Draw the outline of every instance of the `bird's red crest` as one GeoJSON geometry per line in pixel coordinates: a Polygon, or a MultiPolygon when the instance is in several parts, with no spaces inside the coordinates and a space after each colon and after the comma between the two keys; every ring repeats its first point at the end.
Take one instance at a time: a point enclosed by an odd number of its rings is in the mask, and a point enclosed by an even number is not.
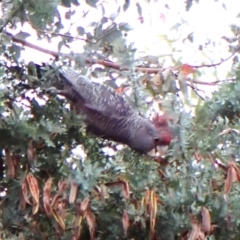
{"type": "Polygon", "coordinates": [[[161,116],[157,114],[153,117],[152,121],[157,128],[159,127],[168,126],[168,124],[169,118],[165,115],[161,115],[161,116]]]}
{"type": "Polygon", "coordinates": [[[159,133],[159,145],[169,145],[171,141],[172,137],[170,129],[168,125],[168,121],[170,120],[168,116],[164,115],[159,116],[161,115],[156,114],[153,118],[152,121],[154,124],[156,128],[159,133]]]}

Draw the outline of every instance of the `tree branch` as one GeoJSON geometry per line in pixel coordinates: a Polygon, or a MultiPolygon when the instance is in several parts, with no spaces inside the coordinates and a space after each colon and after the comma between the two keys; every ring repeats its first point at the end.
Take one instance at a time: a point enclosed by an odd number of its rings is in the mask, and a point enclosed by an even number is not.
{"type": "MultiPolygon", "coordinates": [[[[60,56],[64,56],[69,58],[73,58],[70,54],[66,54],[62,53],[60,54],[54,51],[48,50],[28,42],[25,40],[14,36],[10,33],[6,32],[3,33],[10,37],[11,37],[12,41],[15,42],[20,43],[24,46],[34,49],[52,56],[56,58],[60,56]]],[[[118,64],[109,61],[103,60],[96,60],[89,58],[85,58],[85,62],[89,64],[98,64],[103,66],[106,67],[118,70],[127,71],[131,69],[127,66],[123,66],[123,67],[118,64]]],[[[203,85],[214,86],[220,83],[232,81],[236,80],[234,79],[218,80],[211,82],[202,81],[198,80],[186,79],[187,82],[197,84],[203,85]]],[[[135,67],[135,71],[146,72],[150,74],[152,73],[155,74],[163,70],[163,68],[159,68],[139,67],[135,67]]],[[[234,55],[237,51],[236,52],[232,54],[227,58],[223,60],[218,63],[212,64],[204,64],[200,66],[196,66],[190,65],[189,66],[193,68],[209,67],[213,67],[217,66],[233,57],[234,55]]]]}
{"type": "Polygon", "coordinates": [[[10,33],[6,32],[3,33],[10,37],[11,37],[12,41],[15,42],[20,43],[24,46],[31,48],[50,55],[54,57],[58,57],[60,55],[57,52],[51,51],[38,46],[30,43],[24,40],[14,36],[10,33]]]}
{"type": "Polygon", "coordinates": [[[234,52],[230,55],[230,56],[225,59],[222,59],[220,62],[211,64],[203,64],[199,66],[189,65],[188,63],[189,67],[194,68],[198,68],[209,67],[213,67],[221,65],[224,61],[225,62],[234,56],[239,50],[239,48],[234,52]]]}
{"type": "MultiPolygon", "coordinates": [[[[12,41],[19,43],[20,43],[24,46],[37,50],[52,56],[56,58],[60,56],[71,57],[70,54],[66,54],[62,53],[60,54],[54,51],[48,50],[44,48],[38,46],[28,42],[25,40],[14,36],[10,33],[6,32],[4,32],[7,36],[11,37],[12,41]]],[[[103,60],[96,60],[88,58],[86,58],[85,61],[89,64],[98,64],[102,65],[106,67],[112,68],[118,70],[129,70],[129,67],[122,67],[118,64],[103,60]]],[[[136,71],[152,73],[156,73],[163,70],[161,69],[163,68],[152,68],[136,67],[135,70],[136,71]]]]}
{"type": "Polygon", "coordinates": [[[39,31],[45,34],[50,34],[54,36],[57,36],[69,38],[76,40],[79,40],[91,43],[95,43],[90,41],[90,40],[78,37],[78,36],[75,37],[70,35],[58,33],[56,33],[49,31],[38,29],[36,30],[39,31]]]}
{"type": "Polygon", "coordinates": [[[219,80],[218,80],[210,82],[209,82],[198,80],[187,79],[186,81],[190,83],[191,85],[191,83],[203,85],[214,86],[221,83],[226,82],[231,82],[237,80],[234,78],[231,79],[219,80]]]}

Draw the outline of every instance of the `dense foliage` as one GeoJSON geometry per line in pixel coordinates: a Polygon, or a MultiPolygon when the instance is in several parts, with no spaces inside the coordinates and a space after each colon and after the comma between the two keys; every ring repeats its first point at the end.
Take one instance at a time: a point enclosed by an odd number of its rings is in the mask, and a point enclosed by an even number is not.
{"type": "MultiPolygon", "coordinates": [[[[132,28],[130,23],[117,21],[118,15],[129,10],[132,1],[122,1],[116,13],[106,15],[104,2],[90,0],[82,1],[73,0],[51,1],[19,1],[2,2],[1,38],[0,59],[0,137],[1,239],[110,239],[194,240],[211,239],[240,239],[240,207],[239,198],[240,184],[239,147],[240,79],[238,58],[234,57],[229,81],[221,82],[217,80],[217,90],[210,99],[203,99],[194,78],[202,74],[200,65],[194,67],[172,57],[173,68],[167,67],[163,57],[151,56],[144,58],[137,57],[138,50],[127,41],[128,33],[132,28]],[[58,66],[67,65],[92,79],[100,81],[112,87],[120,94],[124,95],[131,105],[144,116],[148,117],[154,112],[163,112],[169,117],[173,135],[172,143],[164,156],[154,158],[136,153],[127,147],[87,134],[82,116],[75,113],[65,98],[58,96],[50,96],[43,91],[52,84],[48,77],[52,72],[51,65],[58,66]],[[31,62],[25,62],[20,58],[25,47],[52,55],[50,59],[41,65],[37,62],[37,57],[33,53],[31,62]],[[58,52],[50,51],[28,42],[28,37],[35,34],[41,39],[58,42],[58,52]],[[84,14],[68,30],[64,29],[64,23],[73,17],[76,9],[81,9],[84,14]],[[100,21],[88,19],[88,15],[95,9],[101,10],[102,17],[100,21]],[[62,49],[71,47],[73,43],[79,43],[83,51],[74,48],[72,53],[63,53],[62,49]],[[35,31],[26,32],[19,24],[28,23],[35,31]],[[64,15],[58,11],[60,6],[66,10],[64,15]],[[84,22],[93,22],[85,28],[84,22]],[[13,33],[17,29],[22,29],[18,34],[13,33]]],[[[233,29],[234,40],[229,41],[231,54],[237,56],[239,37],[239,32],[236,25],[233,29]]],[[[141,3],[134,4],[140,21],[143,21],[141,3]]],[[[186,1],[185,6],[187,11],[191,11],[192,1],[186,1]]],[[[221,64],[202,65],[202,67],[221,67],[221,64]]]]}

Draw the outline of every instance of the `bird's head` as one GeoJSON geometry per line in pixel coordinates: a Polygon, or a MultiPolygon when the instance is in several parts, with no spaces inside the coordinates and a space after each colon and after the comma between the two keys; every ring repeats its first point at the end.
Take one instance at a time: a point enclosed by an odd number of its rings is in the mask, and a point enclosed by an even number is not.
{"type": "Polygon", "coordinates": [[[166,146],[170,144],[171,140],[171,134],[170,130],[168,126],[168,121],[166,117],[160,116],[156,116],[157,117],[154,117],[152,123],[150,120],[140,117],[139,117],[136,125],[132,127],[131,128],[131,134],[130,136],[128,145],[133,149],[139,152],[147,153],[152,150],[156,150],[158,146],[166,146]]]}
{"type": "Polygon", "coordinates": [[[155,142],[156,146],[167,146],[170,144],[172,137],[172,135],[170,129],[168,125],[169,118],[168,117],[164,115],[160,116],[161,115],[157,115],[153,117],[152,121],[155,127],[156,131],[155,142]]]}

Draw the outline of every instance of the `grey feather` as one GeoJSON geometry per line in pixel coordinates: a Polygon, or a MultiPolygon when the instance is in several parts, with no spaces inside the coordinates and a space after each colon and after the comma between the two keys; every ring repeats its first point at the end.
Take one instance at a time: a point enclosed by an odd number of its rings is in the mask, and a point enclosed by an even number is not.
{"type": "Polygon", "coordinates": [[[156,145],[168,145],[170,141],[165,142],[160,139],[161,138],[160,134],[162,133],[166,135],[170,133],[168,128],[164,125],[163,129],[156,127],[153,122],[144,118],[135,112],[122,96],[118,94],[112,89],[102,84],[96,83],[91,81],[87,78],[69,69],[65,69],[60,72],[60,78],[64,84],[64,89],[58,90],[57,93],[64,96],[71,101],[76,111],[86,116],[86,123],[89,131],[100,137],[112,140],[121,143],[126,144],[131,148],[139,152],[146,153],[150,151],[156,147],[156,145]]]}

